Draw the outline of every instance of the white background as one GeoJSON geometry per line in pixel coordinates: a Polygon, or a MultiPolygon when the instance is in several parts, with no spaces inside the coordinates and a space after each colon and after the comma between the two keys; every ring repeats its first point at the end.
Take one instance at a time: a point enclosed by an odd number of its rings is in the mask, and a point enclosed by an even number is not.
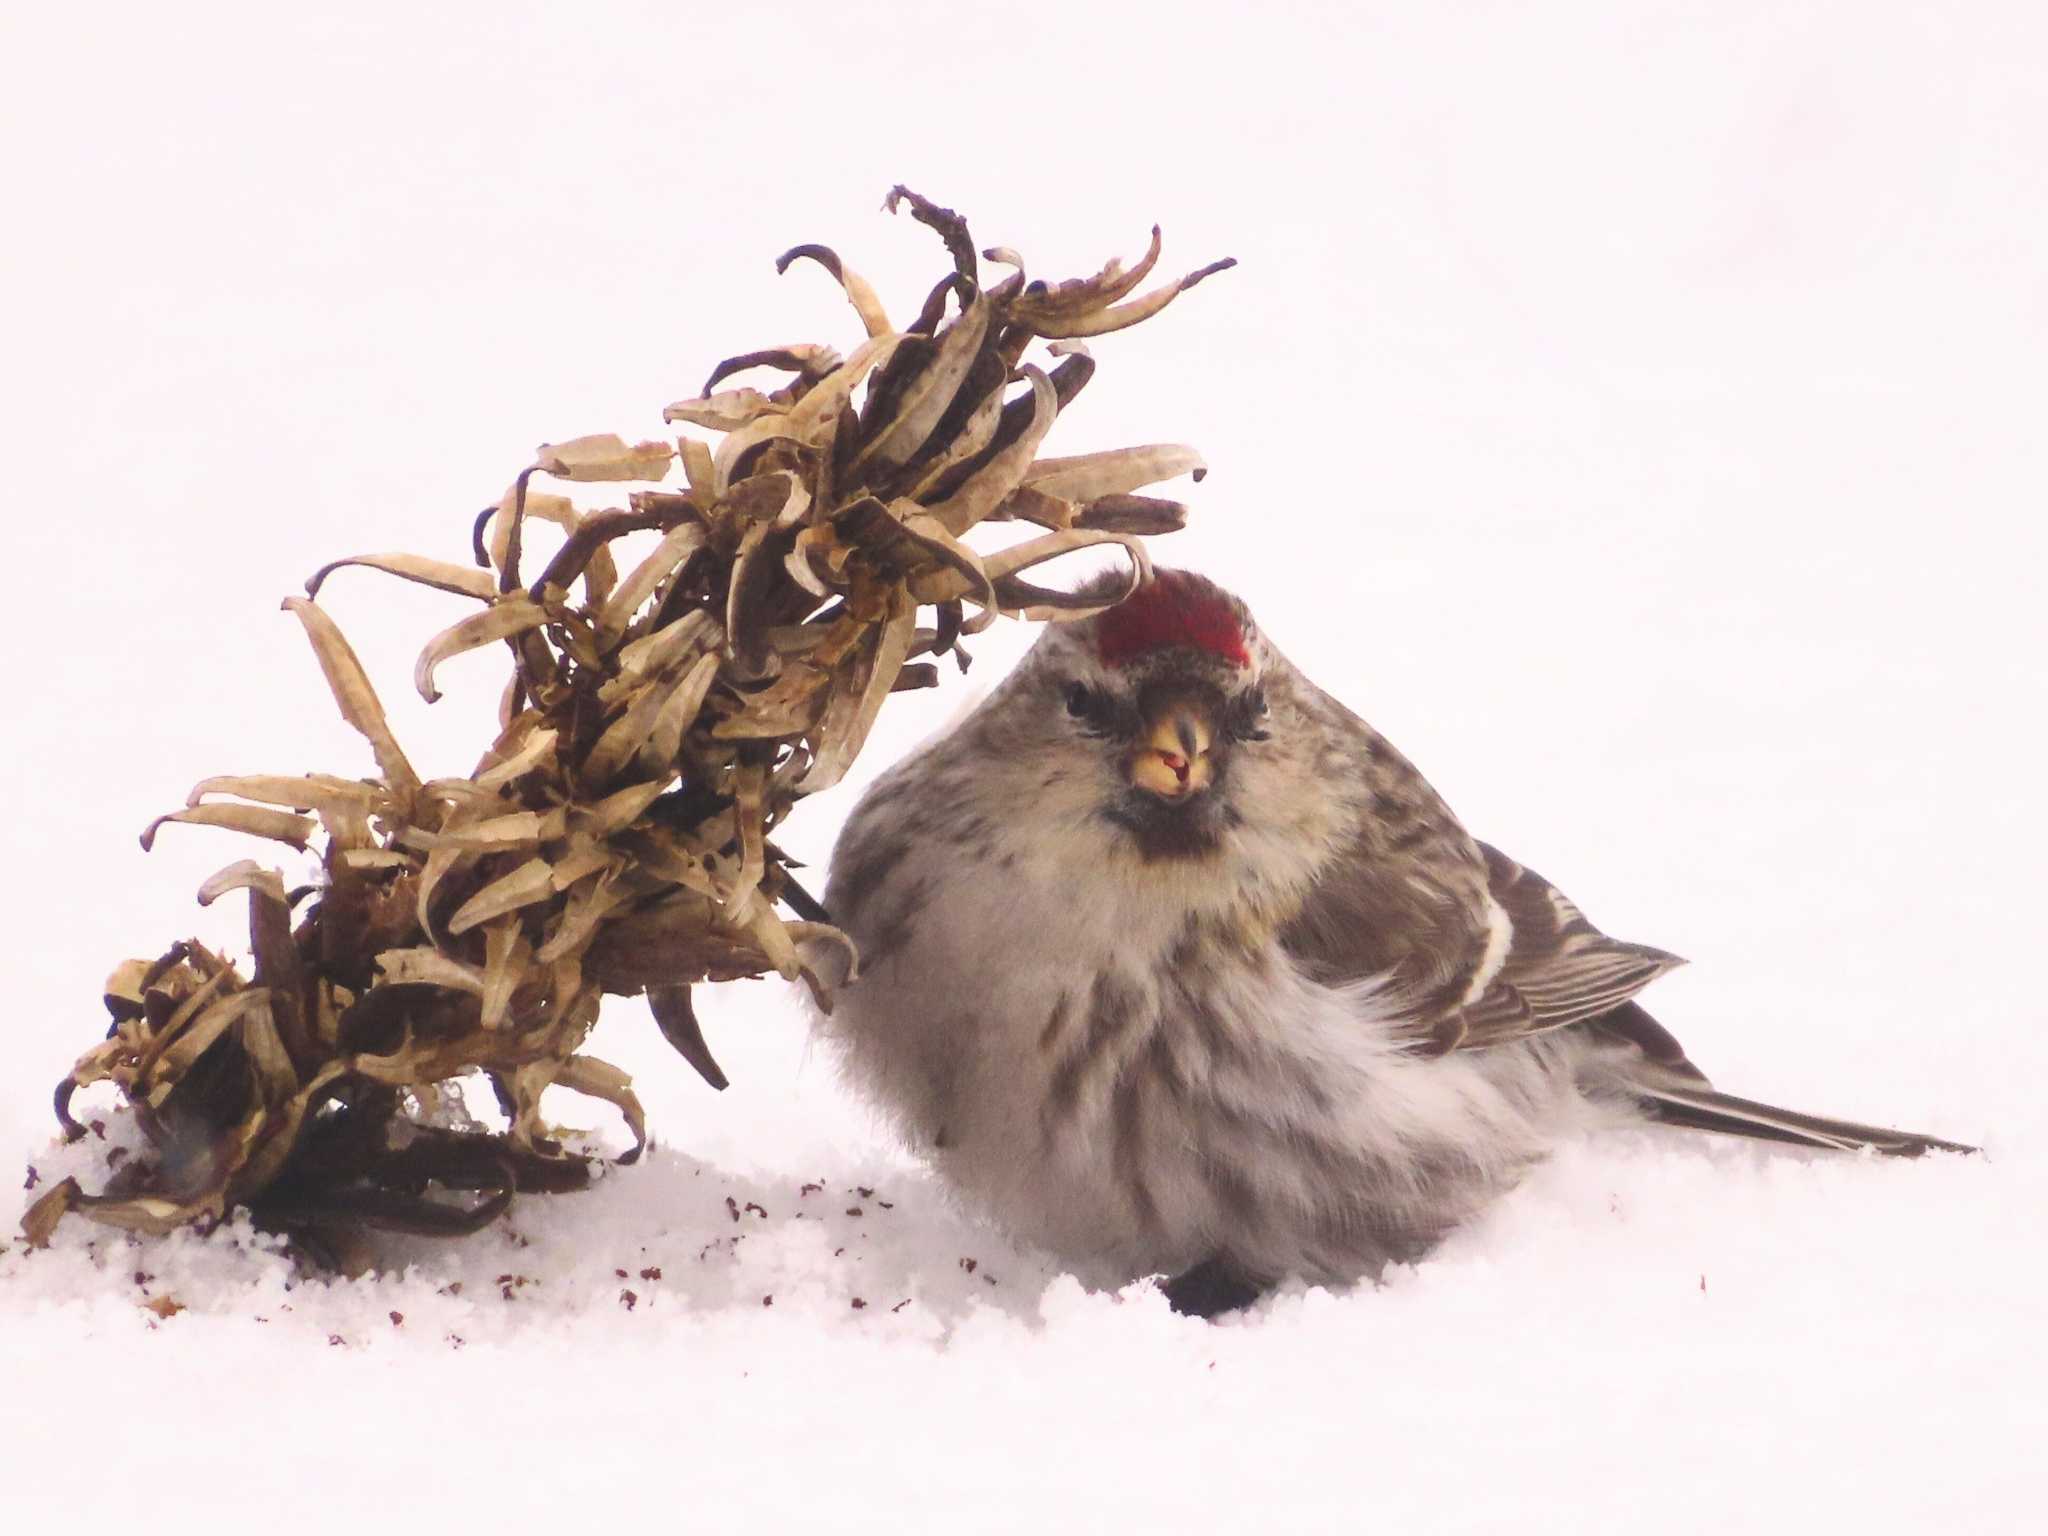
{"type": "MultiPolygon", "coordinates": [[[[185,1496],[239,1506],[320,1486],[312,1519],[389,1506],[415,1519],[493,1475],[495,1505],[900,1529],[1408,1524],[1417,1529],[1784,1529],[1822,1519],[1870,1530],[2019,1530],[2038,1497],[2042,1047],[2043,425],[2046,26],[2035,6],[1788,3],[1224,7],[695,5],[9,8],[0,25],[0,263],[11,566],[0,1139],[46,1169],[105,1170],[49,1151],[48,1089],[97,1033],[104,972],[190,932],[232,943],[238,917],[190,903],[203,876],[250,851],[226,835],[173,827],[146,859],[134,835],[209,773],[371,770],[278,600],[328,558],[388,548],[463,559],[470,521],[545,440],[610,429],[641,437],[726,354],[859,332],[830,280],[771,258],[802,240],[835,244],[901,315],[945,268],[930,233],[877,208],[900,179],[1058,279],[1137,252],[1157,220],[1173,271],[1234,254],[1242,264],[1095,351],[1102,367],[1048,451],[1187,440],[1210,461],[1189,528],[1155,550],[1237,587],[1289,655],[1393,737],[1481,834],[1563,884],[1604,928],[1693,958],[1651,1001],[1725,1088],[1985,1142],[1987,1159],[1876,1166],[1642,1135],[1574,1148],[1432,1263],[1344,1296],[1291,1293],[1220,1329],[1170,1318],[1155,1292],[1091,1298],[956,1213],[841,1093],[776,985],[734,984],[704,1008],[734,1088],[715,1098],[659,1045],[637,1005],[612,1005],[594,1048],[634,1069],[665,1150],[589,1197],[521,1210],[530,1250],[423,1249],[409,1278],[289,1293],[279,1261],[226,1241],[121,1247],[73,1225],[50,1255],[0,1252],[0,1465],[30,1502],[134,1498],[188,1455],[210,1470],[185,1496]],[[892,1210],[826,1244],[793,1213],[882,1179],[892,1210]],[[613,1293],[630,1250],[667,1255],[630,1313],[613,1293]],[[726,1191],[772,1212],[729,1253],[726,1191]],[[136,1299],[170,1290],[190,1310],[151,1329],[136,1299]],[[537,1282],[505,1303],[487,1282],[518,1264],[537,1282]]],[[[423,771],[466,771],[487,735],[497,661],[451,664],[431,711],[409,689],[411,655],[460,602],[348,572],[327,593],[423,771]]],[[[803,810],[782,841],[820,866],[859,783],[958,709],[1029,641],[1021,625],[987,638],[968,683],[892,702],[852,787],[803,810]]]]}

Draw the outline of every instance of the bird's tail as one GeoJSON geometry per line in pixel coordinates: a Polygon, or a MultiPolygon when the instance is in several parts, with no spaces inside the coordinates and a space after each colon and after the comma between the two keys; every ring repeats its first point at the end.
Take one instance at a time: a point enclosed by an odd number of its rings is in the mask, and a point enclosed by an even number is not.
{"type": "Polygon", "coordinates": [[[1817,1148],[1844,1150],[1872,1149],[1887,1156],[1918,1157],[1930,1149],[1969,1154],[1981,1149],[1928,1135],[1802,1113],[1734,1096],[1695,1084],[1651,1085],[1635,1084],[1652,1116],[1663,1123],[1817,1148]]]}

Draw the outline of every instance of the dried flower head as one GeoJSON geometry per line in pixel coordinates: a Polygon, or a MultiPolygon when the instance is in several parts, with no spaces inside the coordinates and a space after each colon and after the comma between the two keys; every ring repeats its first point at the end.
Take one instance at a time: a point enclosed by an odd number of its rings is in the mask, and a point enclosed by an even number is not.
{"type": "Polygon", "coordinates": [[[937,682],[933,663],[1001,614],[1053,620],[1090,616],[1135,590],[1149,569],[1139,537],[1182,527],[1185,507],[1137,491],[1202,466],[1191,449],[1164,445],[1046,460],[1037,447],[1096,366],[1079,340],[1143,321],[1224,261],[1131,299],[1160,253],[1068,283],[1029,282],[1014,251],[982,253],[1011,272],[986,288],[963,219],[899,187],[888,199],[940,233],[954,266],[900,331],[866,282],[827,247],[800,246],[777,264],[814,261],[842,285],[868,335],[846,356],[825,346],[776,347],[728,359],[663,418],[717,435],[631,443],[607,434],[545,445],[474,526],[472,567],[404,553],[358,555],[321,568],[285,606],[304,627],[336,704],[372,748],[375,777],[249,775],[208,779],[142,834],[146,849],[165,823],[201,824],[320,850],[318,886],[287,891],[281,872],[244,859],[204,883],[201,904],[241,890],[250,904],[250,976],[195,941],[116,967],[105,991],[114,1026],[59,1085],[56,1109],[69,1135],[74,1090],[111,1080],[155,1146],[95,1196],[66,1179],[31,1206],[23,1226],[39,1242],[68,1209],[146,1232],[215,1219],[241,1204],[330,1263],[363,1263],[362,1228],[471,1232],[501,1214],[516,1191],[578,1188],[589,1170],[541,1121],[541,1093],[557,1085],[613,1103],[642,1147],[645,1120],[626,1073],[579,1051],[606,994],[647,993],[662,1033],[715,1087],[725,1085],[690,1008],[693,984],[770,973],[805,980],[829,1010],[828,977],[857,967],[853,946],[798,884],[770,835],[798,801],[842,779],[890,693],[937,682]],[[413,680],[430,702],[441,662],[499,645],[511,660],[497,735],[468,777],[422,780],[409,762],[355,653],[315,598],[336,571],[364,566],[480,604],[425,644],[413,680]],[[1024,578],[1046,560],[1102,543],[1127,553],[1125,579],[1067,593],[1024,578]],[[509,1123],[502,1133],[469,1122],[446,1085],[473,1070],[488,1075],[509,1123]],[[984,555],[962,540],[984,520],[1028,520],[1044,534],[984,555]],[[543,482],[634,484],[623,505],[586,513],[543,482]],[[562,530],[546,562],[533,571],[526,535],[536,518],[562,530]],[[612,546],[631,532],[658,535],[651,552],[622,572],[612,546]],[[755,369],[785,376],[774,389],[720,385],[755,369]],[[1023,359],[1039,339],[1051,342],[1051,368],[1023,359]]]}

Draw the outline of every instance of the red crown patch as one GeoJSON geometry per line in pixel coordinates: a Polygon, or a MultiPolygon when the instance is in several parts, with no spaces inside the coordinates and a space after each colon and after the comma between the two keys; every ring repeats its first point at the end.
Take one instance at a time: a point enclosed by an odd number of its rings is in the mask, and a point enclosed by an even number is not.
{"type": "Polygon", "coordinates": [[[1189,647],[1218,657],[1239,668],[1250,662],[1244,629],[1229,599],[1208,582],[1187,572],[1165,571],[1095,619],[1099,656],[1106,666],[1120,666],[1164,648],[1189,647]]]}

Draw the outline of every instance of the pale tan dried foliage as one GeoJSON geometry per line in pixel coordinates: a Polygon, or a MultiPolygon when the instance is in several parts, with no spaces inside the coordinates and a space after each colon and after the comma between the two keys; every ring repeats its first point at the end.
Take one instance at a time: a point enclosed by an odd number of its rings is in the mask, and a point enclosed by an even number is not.
{"type": "Polygon", "coordinates": [[[844,777],[890,693],[936,682],[936,659],[1004,613],[1051,621],[1085,616],[1128,592],[1147,570],[1139,536],[1180,528],[1185,507],[1136,492],[1202,466],[1190,449],[1159,446],[1041,459],[1037,447],[1095,368],[1080,339],[1136,324],[1225,261],[1131,299],[1159,258],[1158,230],[1141,261],[1054,286],[1030,281],[1014,251],[983,253],[1010,272],[986,288],[962,219],[898,187],[889,200],[940,232],[955,266],[901,330],[867,284],[826,247],[799,246],[777,268],[808,258],[842,284],[868,334],[848,355],[823,346],[782,346],[729,359],[663,417],[717,435],[641,442],[600,435],[546,445],[475,527],[473,567],[407,554],[365,554],[321,568],[285,606],[302,625],[342,714],[370,743],[376,777],[250,775],[210,779],[142,834],[146,849],[165,823],[198,823],[321,850],[318,886],[291,892],[279,871],[244,859],[205,882],[199,901],[247,892],[252,975],[193,941],[117,967],[105,988],[114,1028],[59,1085],[57,1114],[74,1137],[73,1090],[111,1080],[154,1144],[97,1196],[66,1179],[29,1210],[24,1227],[40,1242],[67,1209],[145,1232],[216,1220],[238,1204],[331,1262],[360,1262],[360,1228],[470,1232],[500,1214],[516,1190],[576,1188],[588,1172],[540,1119],[541,1093],[557,1085],[616,1105],[641,1148],[645,1120],[626,1074],[579,1051],[606,994],[648,993],[663,1034],[717,1087],[725,1084],[690,1011],[693,983],[775,973],[804,980],[829,1009],[828,981],[858,967],[851,943],[797,884],[770,835],[797,802],[844,777]],[[496,737],[470,776],[422,781],[392,733],[377,695],[345,637],[314,600],[334,572],[358,565],[482,604],[431,638],[418,657],[414,685],[433,701],[439,664],[468,650],[502,645],[512,662],[496,737]],[[1129,557],[1124,586],[1087,599],[1025,579],[1046,560],[1105,543],[1129,557]],[[448,1081],[481,1070],[510,1122],[501,1134],[446,1114],[448,1081]],[[618,507],[584,513],[546,481],[640,483],[618,507]],[[963,538],[986,520],[1027,520],[1045,532],[984,555],[963,538]],[[524,534],[537,517],[562,530],[544,567],[530,571],[524,534]],[[636,531],[659,537],[623,571],[613,542],[636,531]],[[773,389],[725,383],[757,370],[782,377],[773,389]],[[470,1203],[430,1198],[433,1187],[474,1192],[470,1203]],[[1042,338],[1051,366],[1025,359],[1042,338]]]}

